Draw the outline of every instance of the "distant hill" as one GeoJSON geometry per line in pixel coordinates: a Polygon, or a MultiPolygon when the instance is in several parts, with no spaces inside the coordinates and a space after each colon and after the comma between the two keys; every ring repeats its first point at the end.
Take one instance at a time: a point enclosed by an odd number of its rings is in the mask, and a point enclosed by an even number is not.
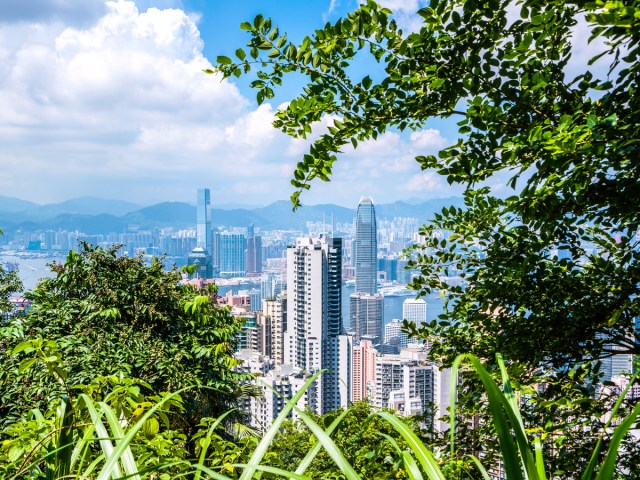
{"type": "MultiPolygon", "coordinates": [[[[87,197],[71,200],[57,204],[41,205],[10,197],[0,197],[0,228],[9,231],[19,229],[34,231],[45,229],[78,230],[88,234],[102,234],[125,231],[131,224],[143,229],[149,229],[169,227],[178,228],[196,227],[196,206],[181,202],[165,202],[142,208],[128,202],[87,197]]],[[[325,218],[328,224],[333,218],[336,223],[350,223],[356,214],[356,206],[349,208],[331,204],[313,205],[304,205],[294,213],[289,200],[281,200],[261,208],[212,208],[212,224],[218,226],[245,226],[252,224],[264,229],[295,229],[305,231],[307,221],[319,222],[325,218]]],[[[399,201],[393,203],[375,205],[377,218],[410,217],[415,218],[424,223],[444,207],[453,205],[460,206],[464,203],[459,196],[444,199],[399,201]]]]}
{"type": "Polygon", "coordinates": [[[28,201],[23,200],[13,197],[4,196],[0,195],[0,212],[16,212],[23,211],[36,208],[41,205],[28,201]]]}
{"type": "Polygon", "coordinates": [[[62,214],[71,214],[94,215],[105,214],[117,216],[121,216],[140,209],[140,205],[125,201],[99,198],[98,197],[84,196],[56,204],[49,204],[39,207],[39,214],[46,217],[62,214]]]}

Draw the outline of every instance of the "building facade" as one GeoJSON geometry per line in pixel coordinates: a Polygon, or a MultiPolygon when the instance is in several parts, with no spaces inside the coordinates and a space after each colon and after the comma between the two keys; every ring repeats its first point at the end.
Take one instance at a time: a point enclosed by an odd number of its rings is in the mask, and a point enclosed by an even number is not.
{"type": "Polygon", "coordinates": [[[197,189],[197,209],[196,213],[197,217],[196,234],[196,247],[202,247],[210,256],[213,251],[212,237],[211,220],[211,206],[210,189],[206,188],[197,189]]]}
{"type": "MultiPolygon", "coordinates": [[[[320,401],[318,413],[322,414],[348,404],[349,396],[340,387],[340,381],[350,387],[350,379],[340,379],[341,363],[350,360],[350,351],[340,351],[348,346],[348,340],[340,338],[342,334],[341,275],[342,239],[321,237],[298,238],[295,245],[287,249],[287,329],[285,335],[285,363],[312,373],[322,369],[326,369],[319,382],[319,395],[320,401]]],[[[348,369],[342,368],[342,372],[348,372],[348,369]]]]}
{"type": "Polygon", "coordinates": [[[375,385],[376,363],[377,351],[370,341],[363,340],[353,347],[352,366],[352,378],[351,401],[355,402],[363,400],[372,396],[375,385]]]}
{"type": "Polygon", "coordinates": [[[355,293],[350,295],[350,328],[355,331],[355,336],[354,340],[357,342],[366,337],[373,340],[375,344],[381,343],[383,339],[383,325],[384,303],[384,296],[377,294],[372,295],[361,293],[355,293]]]}
{"type": "Polygon", "coordinates": [[[355,292],[371,295],[375,294],[377,290],[377,234],[375,210],[373,200],[369,197],[362,197],[358,206],[356,217],[356,226],[354,246],[354,264],[356,272],[355,285],[355,292]]]}

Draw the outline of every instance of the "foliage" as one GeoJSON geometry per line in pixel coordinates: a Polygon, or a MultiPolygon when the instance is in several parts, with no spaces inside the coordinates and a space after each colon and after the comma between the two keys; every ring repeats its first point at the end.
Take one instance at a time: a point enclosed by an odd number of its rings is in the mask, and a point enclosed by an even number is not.
{"type": "MultiPolygon", "coordinates": [[[[185,457],[184,436],[174,437],[164,420],[168,411],[182,408],[180,391],[152,399],[144,412],[115,414],[123,399],[132,399],[134,403],[149,400],[139,397],[138,385],[128,379],[104,378],[96,381],[111,383],[115,389],[102,401],[95,401],[84,392],[75,401],[63,396],[53,415],[45,417],[35,409],[28,418],[11,426],[12,437],[0,445],[0,473],[5,478],[95,478],[102,480],[113,478],[170,478],[193,475],[194,480],[209,479],[253,478],[257,471],[261,478],[284,477],[298,479],[321,478],[398,478],[443,480],[447,478],[479,478],[489,478],[481,460],[470,455],[461,469],[442,454],[427,448],[410,426],[391,412],[377,411],[362,403],[334,417],[314,418],[296,408],[295,403],[318,375],[317,373],[288,404],[260,443],[231,444],[216,433],[228,412],[217,419],[206,419],[200,425],[201,429],[194,437],[200,447],[198,463],[185,457]],[[291,461],[286,470],[268,465],[288,448],[307,448],[307,453],[291,461]],[[297,426],[283,423],[293,408],[313,434],[302,441],[297,426]],[[284,427],[284,431],[271,445],[271,459],[262,448],[274,439],[272,434],[284,427]],[[391,460],[374,457],[387,453],[391,460]],[[396,461],[392,469],[384,464],[396,461]],[[330,424],[322,428],[318,421],[330,424]],[[325,463],[329,457],[336,463],[325,463]],[[389,446],[390,452],[381,452],[389,446]],[[326,453],[324,458],[315,456],[326,453]]],[[[498,385],[475,356],[459,356],[453,364],[456,371],[465,360],[479,377],[486,391],[508,479],[545,480],[547,473],[539,440],[535,437],[531,445],[518,410],[517,401],[503,362],[498,358],[503,386],[498,385]]],[[[583,471],[582,480],[607,480],[615,478],[619,443],[640,413],[639,406],[613,430],[613,441],[602,463],[597,462],[600,443],[583,471]]],[[[612,420],[620,406],[619,402],[612,408],[612,420]]],[[[451,450],[455,450],[454,433],[452,428],[451,450]]],[[[453,401],[456,393],[454,385],[451,392],[453,401]]],[[[91,386],[87,391],[96,392],[91,386]]]]}
{"type": "Polygon", "coordinates": [[[95,382],[96,377],[111,376],[140,379],[152,393],[175,391],[187,386],[204,387],[191,389],[184,395],[184,414],[173,418],[179,429],[189,436],[202,417],[216,415],[228,409],[237,395],[244,391],[238,386],[249,377],[232,371],[238,362],[232,356],[234,338],[241,326],[226,309],[217,306],[211,292],[179,286],[180,274],[175,271],[165,271],[159,259],[153,259],[149,264],[141,258],[117,257],[117,248],[106,250],[85,245],[81,253],[70,252],[64,265],[52,265],[55,277],[42,280],[29,297],[33,304],[27,316],[14,318],[0,330],[0,424],[6,425],[33,407],[46,411],[50,402],[63,394],[72,397],[74,386],[89,385],[95,398],[101,398],[95,382]]]}
{"type": "MultiPolygon", "coordinates": [[[[415,157],[423,169],[434,169],[450,182],[465,185],[465,208],[446,208],[421,230],[426,242],[416,246],[410,266],[422,272],[412,285],[421,295],[439,290],[446,299],[446,311],[436,323],[405,326],[411,334],[432,340],[432,356],[447,365],[463,350],[491,360],[499,351],[512,360],[508,367],[522,392],[532,399],[524,406],[525,423],[542,429],[554,471],[575,472],[595,445],[603,416],[614,400],[594,394],[602,376],[602,362],[615,354],[640,354],[636,322],[640,314],[640,218],[636,204],[639,185],[638,147],[640,111],[638,91],[640,40],[640,1],[621,2],[552,0],[490,1],[434,0],[415,14],[422,22],[419,32],[401,33],[390,11],[370,1],[294,45],[270,20],[260,16],[240,26],[251,34],[246,48],[236,50],[237,60],[218,56],[218,69],[226,78],[255,72],[258,103],[272,98],[284,75],[297,71],[308,78],[303,92],[276,114],[275,126],[291,136],[305,138],[326,114],[335,118],[332,125],[313,142],[294,173],[292,203],[298,207],[301,194],[315,178],[328,181],[340,151],[377,137],[392,128],[400,131],[421,129],[430,118],[456,118],[460,139],[437,154],[415,157]],[[588,67],[572,60],[578,53],[574,37],[585,30],[591,35],[588,67]],[[379,64],[379,70],[357,78],[352,65],[368,56],[379,64]],[[497,181],[514,190],[509,198],[494,197],[488,185],[497,181]],[[451,276],[459,276],[465,284],[449,283],[451,276]]],[[[473,413],[482,399],[476,379],[466,379],[462,407],[473,413]]],[[[483,428],[469,430],[469,452],[484,442],[472,436],[494,428],[486,420],[483,428]]],[[[624,454],[638,459],[638,445],[629,445],[624,454]]]]}
{"type": "MultiPolygon", "coordinates": [[[[401,455],[397,453],[392,443],[385,437],[390,436],[402,449],[406,448],[406,444],[390,424],[379,417],[372,416],[373,408],[365,402],[359,402],[349,407],[332,437],[336,445],[341,451],[345,458],[362,478],[407,478],[401,470],[402,464],[401,455]]],[[[303,422],[296,420],[286,421],[268,450],[274,454],[273,465],[288,470],[294,470],[302,461],[317,440],[303,422]]],[[[325,451],[320,451],[308,469],[308,475],[314,478],[339,478],[340,470],[325,451]]],[[[308,412],[309,416],[318,424],[327,428],[343,411],[343,410],[321,416],[308,412]]],[[[409,418],[411,429],[418,430],[418,425],[409,418]]]]}
{"type": "Polygon", "coordinates": [[[12,308],[12,305],[8,298],[14,293],[22,291],[23,287],[21,280],[19,278],[17,271],[7,271],[0,263],[0,314],[4,314],[4,312],[10,312],[12,308]]]}

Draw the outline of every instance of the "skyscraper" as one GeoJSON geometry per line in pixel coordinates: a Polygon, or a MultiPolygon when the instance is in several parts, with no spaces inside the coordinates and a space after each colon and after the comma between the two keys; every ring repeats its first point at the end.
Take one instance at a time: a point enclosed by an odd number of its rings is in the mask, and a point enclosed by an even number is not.
{"type": "Polygon", "coordinates": [[[287,329],[285,335],[285,362],[299,368],[312,372],[327,369],[320,379],[318,413],[325,413],[341,406],[346,406],[349,399],[349,392],[339,388],[341,384],[351,386],[350,378],[339,378],[340,372],[347,375],[349,371],[351,348],[350,342],[342,333],[341,276],[342,239],[322,236],[318,238],[298,238],[295,245],[287,248],[287,277],[288,291],[287,314],[287,329]]]}
{"type": "Polygon", "coordinates": [[[355,289],[355,293],[364,293],[370,295],[374,295],[377,290],[377,233],[375,211],[373,202],[370,197],[362,197],[358,206],[356,218],[355,251],[355,268],[356,272],[355,289]]]}
{"type": "Polygon", "coordinates": [[[211,216],[210,193],[210,189],[206,188],[197,189],[197,214],[196,247],[203,247],[210,256],[213,252],[212,243],[211,216]]]}

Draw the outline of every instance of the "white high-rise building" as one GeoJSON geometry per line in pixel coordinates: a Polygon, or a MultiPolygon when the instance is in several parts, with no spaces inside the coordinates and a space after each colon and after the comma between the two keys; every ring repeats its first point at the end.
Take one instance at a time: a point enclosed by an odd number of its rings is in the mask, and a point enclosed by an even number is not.
{"type": "Polygon", "coordinates": [[[284,336],[287,325],[287,305],[286,294],[282,293],[275,299],[271,299],[263,300],[263,314],[269,318],[270,336],[271,342],[268,349],[269,351],[268,355],[270,356],[276,365],[280,365],[284,364],[285,351],[284,336]]]}
{"type": "Polygon", "coordinates": [[[287,283],[288,287],[287,316],[287,329],[285,333],[285,348],[284,357],[285,363],[312,373],[324,369],[328,370],[321,377],[318,390],[320,400],[317,412],[322,414],[347,405],[349,400],[350,378],[340,378],[340,374],[349,374],[349,369],[351,350],[349,339],[342,338],[342,275],[341,271],[342,259],[342,239],[321,236],[317,238],[298,238],[295,245],[287,249],[287,283]],[[346,390],[340,388],[341,384],[347,385],[346,390]]]}
{"type": "Polygon", "coordinates": [[[418,326],[425,322],[427,318],[427,306],[426,302],[422,299],[413,299],[409,298],[403,302],[403,319],[408,321],[413,322],[418,326]]]}
{"type": "Polygon", "coordinates": [[[392,322],[385,324],[384,343],[389,343],[392,338],[396,337],[400,340],[399,345],[402,348],[407,348],[409,342],[409,338],[407,334],[401,331],[401,329],[403,322],[398,319],[393,319],[392,322]]]}
{"type": "Polygon", "coordinates": [[[377,407],[394,409],[403,415],[414,415],[423,413],[427,408],[433,408],[434,412],[433,416],[434,426],[439,432],[448,429],[448,424],[437,419],[446,414],[449,403],[449,388],[451,380],[451,369],[441,370],[435,365],[426,360],[426,351],[420,346],[414,345],[404,350],[398,355],[380,355],[376,357],[375,388],[372,404],[377,407]]]}
{"type": "MultiPolygon", "coordinates": [[[[262,432],[266,431],[285,406],[287,401],[292,398],[304,385],[312,374],[302,369],[296,368],[289,365],[284,365],[268,372],[263,376],[258,377],[255,381],[256,385],[262,390],[263,395],[259,397],[252,396],[247,398],[243,403],[242,408],[250,416],[249,421],[250,425],[262,432]]],[[[305,392],[301,399],[296,405],[302,411],[308,406],[314,411],[318,411],[320,398],[318,388],[318,382],[314,382],[305,392]]],[[[294,409],[290,417],[294,418],[300,418],[294,409]]]]}

